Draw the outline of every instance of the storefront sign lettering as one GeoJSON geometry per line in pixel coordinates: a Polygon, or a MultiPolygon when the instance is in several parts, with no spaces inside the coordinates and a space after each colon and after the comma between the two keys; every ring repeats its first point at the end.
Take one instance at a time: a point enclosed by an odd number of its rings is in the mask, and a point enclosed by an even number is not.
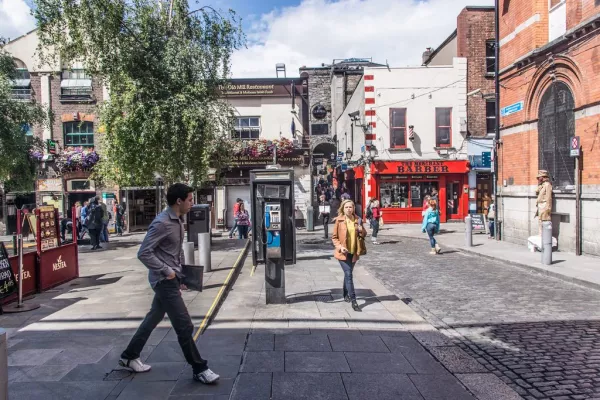
{"type": "MultiPolygon", "coordinates": [[[[273,157],[255,157],[244,156],[232,158],[232,165],[238,166],[259,165],[265,165],[273,163],[273,157]]],[[[276,161],[280,164],[295,165],[299,165],[303,163],[303,156],[294,156],[292,157],[277,157],[276,161]]]]}
{"type": "Polygon", "coordinates": [[[67,264],[66,262],[62,260],[62,255],[60,255],[55,263],[51,264],[53,265],[53,271],[56,271],[65,268],[67,268],[67,264]]]}
{"type": "Polygon", "coordinates": [[[398,173],[406,174],[417,173],[448,173],[449,169],[447,165],[445,165],[443,161],[415,161],[411,162],[402,162],[402,164],[398,166],[398,173]]]}
{"type": "MultiPolygon", "coordinates": [[[[29,279],[31,278],[31,274],[30,271],[25,270],[23,271],[24,281],[29,279]]],[[[19,274],[15,274],[16,283],[17,282],[19,281],[19,274]]]]}
{"type": "Polygon", "coordinates": [[[220,89],[223,95],[228,96],[244,96],[248,95],[255,96],[266,95],[270,95],[274,94],[275,89],[275,85],[247,84],[230,84],[225,86],[221,86],[220,89]]]}

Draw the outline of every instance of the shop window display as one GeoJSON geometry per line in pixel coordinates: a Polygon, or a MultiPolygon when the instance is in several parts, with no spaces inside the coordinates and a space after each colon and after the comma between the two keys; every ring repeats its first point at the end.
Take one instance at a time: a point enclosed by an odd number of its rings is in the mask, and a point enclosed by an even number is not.
{"type": "Polygon", "coordinates": [[[395,182],[385,182],[380,185],[380,201],[383,208],[419,208],[423,206],[423,198],[428,195],[431,196],[434,189],[438,190],[438,181],[424,181],[426,182],[413,181],[395,182]]]}

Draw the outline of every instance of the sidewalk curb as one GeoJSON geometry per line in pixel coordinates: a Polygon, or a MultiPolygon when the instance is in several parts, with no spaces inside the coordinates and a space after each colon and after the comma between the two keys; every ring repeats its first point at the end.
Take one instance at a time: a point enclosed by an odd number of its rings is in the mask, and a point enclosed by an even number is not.
{"type": "Polygon", "coordinates": [[[219,307],[225,295],[229,290],[233,282],[232,277],[237,274],[245,262],[248,251],[250,247],[251,241],[247,240],[246,244],[239,254],[237,259],[220,290],[203,320],[199,326],[193,338],[195,342],[202,333],[206,330],[219,307]]]}
{"type": "MultiPolygon", "coordinates": [[[[495,261],[502,261],[507,264],[521,269],[542,274],[565,282],[585,287],[593,290],[600,291],[600,284],[577,278],[568,276],[557,272],[547,270],[540,267],[530,265],[497,257],[471,250],[467,248],[453,245],[448,245],[449,248],[452,248],[462,252],[495,261]]],[[[426,238],[422,238],[414,236],[400,235],[394,235],[399,237],[423,240],[429,240],[426,238]]]]}

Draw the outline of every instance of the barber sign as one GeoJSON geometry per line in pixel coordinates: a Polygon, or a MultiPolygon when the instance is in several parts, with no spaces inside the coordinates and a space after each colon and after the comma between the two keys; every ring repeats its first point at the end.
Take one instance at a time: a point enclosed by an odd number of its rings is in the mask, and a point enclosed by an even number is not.
{"type": "Polygon", "coordinates": [[[570,156],[573,157],[579,157],[580,155],[580,151],[581,145],[579,136],[573,136],[570,140],[570,156]]]}

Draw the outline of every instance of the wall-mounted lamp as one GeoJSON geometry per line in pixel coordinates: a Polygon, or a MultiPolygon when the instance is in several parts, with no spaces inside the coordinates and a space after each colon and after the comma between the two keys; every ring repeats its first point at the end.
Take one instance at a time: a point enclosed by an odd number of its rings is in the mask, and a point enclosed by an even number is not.
{"type": "Polygon", "coordinates": [[[348,148],[345,153],[346,156],[346,160],[350,160],[352,157],[353,153],[351,149],[349,148],[348,148]]]}
{"type": "Polygon", "coordinates": [[[371,145],[369,150],[368,153],[367,159],[371,162],[378,156],[378,151],[375,145],[371,145]]]}

